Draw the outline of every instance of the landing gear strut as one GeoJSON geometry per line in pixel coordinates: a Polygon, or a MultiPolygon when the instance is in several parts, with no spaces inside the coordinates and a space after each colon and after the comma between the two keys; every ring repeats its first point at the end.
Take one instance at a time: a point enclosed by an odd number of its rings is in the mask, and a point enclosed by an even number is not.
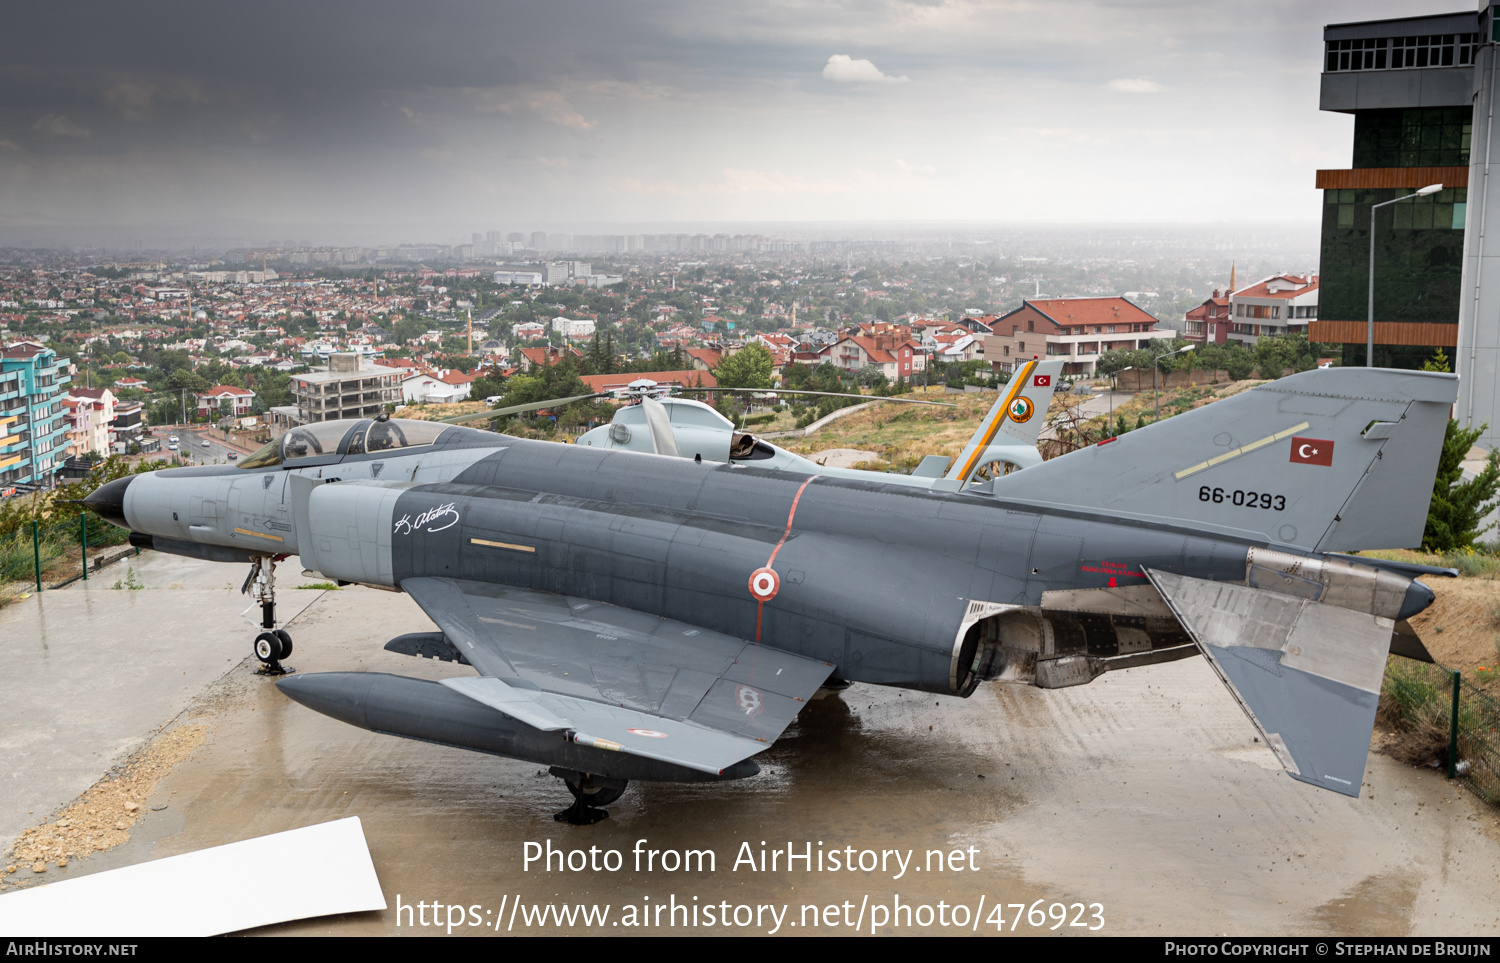
{"type": "Polygon", "coordinates": [[[255,656],[262,663],[262,667],[255,674],[279,676],[295,671],[292,667],[283,666],[280,660],[290,656],[293,649],[292,639],[286,631],[275,628],[274,572],[276,559],[270,556],[258,556],[253,561],[251,570],[242,588],[242,594],[251,594],[253,599],[261,605],[261,626],[263,631],[254,639],[253,649],[255,656]]]}
{"type": "Polygon", "coordinates": [[[555,820],[573,825],[591,825],[608,818],[608,812],[601,808],[618,800],[628,785],[628,781],[616,779],[552,767],[549,773],[562,779],[574,797],[574,805],[553,815],[555,820]]]}

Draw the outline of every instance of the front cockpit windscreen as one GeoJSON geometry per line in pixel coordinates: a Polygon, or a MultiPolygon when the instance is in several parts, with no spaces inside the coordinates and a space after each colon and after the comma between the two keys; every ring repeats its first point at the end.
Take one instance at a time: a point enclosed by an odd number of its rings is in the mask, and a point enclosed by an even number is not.
{"type": "Polygon", "coordinates": [[[405,448],[432,445],[450,426],[442,423],[397,419],[388,420],[336,421],[298,426],[237,464],[244,469],[259,469],[284,464],[293,467],[298,460],[331,455],[349,455],[384,452],[405,448]]]}
{"type": "Polygon", "coordinates": [[[281,439],[281,458],[284,463],[315,456],[341,454],[340,445],[350,433],[351,424],[347,421],[333,421],[304,425],[291,429],[281,439]]]}

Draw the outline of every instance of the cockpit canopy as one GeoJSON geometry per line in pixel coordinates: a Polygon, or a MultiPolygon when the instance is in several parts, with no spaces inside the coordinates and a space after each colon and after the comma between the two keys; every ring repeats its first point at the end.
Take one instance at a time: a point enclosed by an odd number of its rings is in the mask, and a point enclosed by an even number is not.
{"type": "Polygon", "coordinates": [[[431,445],[452,426],[436,422],[401,419],[375,420],[366,419],[357,421],[344,420],[309,424],[291,429],[284,435],[237,464],[243,469],[258,469],[316,458],[374,453],[431,445]]]}

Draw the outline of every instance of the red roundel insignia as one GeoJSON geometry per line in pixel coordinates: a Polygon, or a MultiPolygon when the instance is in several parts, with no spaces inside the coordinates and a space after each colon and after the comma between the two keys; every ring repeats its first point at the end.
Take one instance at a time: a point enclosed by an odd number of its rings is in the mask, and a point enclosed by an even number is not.
{"type": "Polygon", "coordinates": [[[749,589],[752,596],[761,602],[768,601],[774,598],[779,590],[780,581],[777,573],[769,567],[762,567],[752,573],[749,580],[749,589]]]}
{"type": "Polygon", "coordinates": [[[667,734],[656,730],[641,728],[631,728],[626,730],[633,734],[645,737],[654,738],[668,738],[667,734]]]}

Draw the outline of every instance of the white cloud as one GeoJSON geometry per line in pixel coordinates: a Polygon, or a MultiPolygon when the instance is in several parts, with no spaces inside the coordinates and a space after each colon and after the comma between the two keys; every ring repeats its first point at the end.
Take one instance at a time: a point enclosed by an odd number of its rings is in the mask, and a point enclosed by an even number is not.
{"type": "Polygon", "coordinates": [[[1135,79],[1117,78],[1109,81],[1107,87],[1111,90],[1119,93],[1138,94],[1158,93],[1162,88],[1157,83],[1142,79],[1135,79]]]}
{"type": "Polygon", "coordinates": [[[64,116],[48,114],[37,120],[32,128],[55,137],[86,138],[90,136],[90,131],[80,126],[64,116]]]}
{"type": "Polygon", "coordinates": [[[855,59],[843,54],[835,54],[830,57],[822,72],[823,78],[832,82],[865,84],[880,83],[908,83],[910,78],[904,75],[897,77],[886,75],[868,59],[855,59]]]}

